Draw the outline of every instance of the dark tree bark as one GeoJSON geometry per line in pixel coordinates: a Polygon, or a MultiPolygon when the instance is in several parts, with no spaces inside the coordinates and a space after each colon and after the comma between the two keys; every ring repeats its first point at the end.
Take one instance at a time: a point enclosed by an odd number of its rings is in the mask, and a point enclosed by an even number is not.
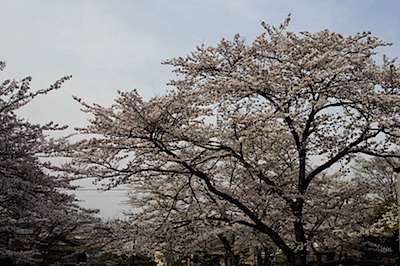
{"type": "Polygon", "coordinates": [[[230,242],[226,237],[221,234],[219,234],[218,237],[221,241],[223,244],[225,252],[224,260],[225,264],[225,266],[238,266],[239,264],[239,255],[235,255],[232,249],[232,246],[230,242]]]}

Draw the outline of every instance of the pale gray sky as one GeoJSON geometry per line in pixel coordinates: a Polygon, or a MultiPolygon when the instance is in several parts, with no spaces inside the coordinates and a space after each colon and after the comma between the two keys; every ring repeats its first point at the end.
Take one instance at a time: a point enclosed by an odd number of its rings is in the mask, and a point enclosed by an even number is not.
{"type": "MultiPolygon", "coordinates": [[[[315,32],[326,28],[347,35],[369,30],[384,40],[395,44],[380,51],[392,57],[400,55],[400,0],[274,0],[87,0],[0,0],[0,59],[7,62],[6,70],[0,73],[0,80],[11,78],[19,79],[29,75],[33,76],[32,87],[37,88],[47,86],[63,75],[73,75],[73,79],[65,84],[61,90],[37,99],[22,110],[21,115],[28,118],[33,122],[45,123],[51,120],[61,124],[67,124],[72,127],[85,125],[87,117],[79,111],[79,105],[73,101],[71,95],[76,95],[90,103],[94,102],[109,106],[117,94],[117,90],[127,91],[135,88],[146,98],[165,92],[167,88],[166,82],[175,76],[170,72],[171,68],[160,64],[161,60],[184,55],[194,50],[195,46],[201,44],[214,45],[223,37],[228,39],[238,32],[250,42],[263,31],[259,21],[277,25],[282,22],[288,13],[293,13],[289,30],[297,32],[303,30],[315,32]]],[[[77,192],[78,197],[86,200],[85,206],[90,206],[102,209],[102,216],[111,217],[118,214],[124,207],[117,204],[124,199],[122,191],[100,193],[88,191],[77,192]]]]}

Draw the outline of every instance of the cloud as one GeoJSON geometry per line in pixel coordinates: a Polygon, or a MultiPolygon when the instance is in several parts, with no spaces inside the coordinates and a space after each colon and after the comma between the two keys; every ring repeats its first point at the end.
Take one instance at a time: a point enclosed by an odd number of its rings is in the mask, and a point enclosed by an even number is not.
{"type": "Polygon", "coordinates": [[[138,26],[133,25],[129,25],[114,15],[109,13],[95,13],[81,14],[72,21],[66,28],[62,30],[61,37],[59,41],[58,47],[64,51],[66,55],[72,56],[85,67],[91,67],[119,69],[129,66],[134,67],[152,58],[159,56],[160,52],[160,46],[156,39],[150,34],[138,26]]]}

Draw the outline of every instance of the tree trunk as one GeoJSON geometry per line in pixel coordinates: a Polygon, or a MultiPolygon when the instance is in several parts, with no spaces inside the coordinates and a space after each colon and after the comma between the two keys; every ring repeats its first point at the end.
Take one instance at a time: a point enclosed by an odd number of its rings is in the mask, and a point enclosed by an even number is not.
{"type": "Polygon", "coordinates": [[[175,256],[172,252],[168,251],[167,253],[166,251],[165,258],[164,262],[166,266],[171,266],[175,264],[175,256]]]}
{"type": "Polygon", "coordinates": [[[307,253],[306,244],[306,239],[303,222],[302,215],[304,200],[301,198],[297,198],[295,202],[293,203],[291,207],[292,211],[296,218],[296,220],[293,225],[294,225],[294,229],[295,237],[296,242],[303,246],[302,247],[296,251],[294,258],[291,259],[293,260],[290,265],[297,266],[306,266],[306,257],[307,253]]]}
{"type": "Polygon", "coordinates": [[[226,237],[221,234],[219,234],[218,237],[221,241],[223,244],[225,252],[224,258],[225,266],[237,266],[239,262],[239,256],[235,255],[232,249],[231,243],[229,241],[226,237]]]}
{"type": "Polygon", "coordinates": [[[270,254],[267,247],[264,246],[263,248],[256,247],[255,251],[256,253],[256,266],[270,266],[271,264],[271,259],[270,254]],[[262,251],[264,251],[264,256],[263,258],[262,251]]]}
{"type": "Polygon", "coordinates": [[[129,266],[135,266],[135,256],[133,255],[129,257],[127,264],[129,266]]]}
{"type": "Polygon", "coordinates": [[[270,254],[271,256],[271,254],[267,247],[264,247],[264,260],[262,266],[270,266],[272,263],[271,258],[270,254]]]}
{"type": "Polygon", "coordinates": [[[307,253],[305,247],[303,250],[299,250],[296,254],[294,264],[294,266],[306,266],[306,257],[307,253]]]}
{"type": "Polygon", "coordinates": [[[259,266],[263,266],[263,262],[261,249],[258,247],[255,248],[256,256],[256,265],[259,266]]]}

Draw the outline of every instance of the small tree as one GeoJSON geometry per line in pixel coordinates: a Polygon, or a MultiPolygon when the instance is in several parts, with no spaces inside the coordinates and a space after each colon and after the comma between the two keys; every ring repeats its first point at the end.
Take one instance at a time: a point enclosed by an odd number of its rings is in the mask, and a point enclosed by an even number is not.
{"type": "Polygon", "coordinates": [[[208,194],[228,204],[231,222],[247,226],[269,237],[285,255],[291,265],[306,266],[306,257],[312,243],[308,228],[313,228],[309,222],[314,213],[306,210],[313,202],[323,200],[324,194],[314,194],[317,177],[328,171],[327,180],[332,174],[334,166],[342,176],[346,173],[346,166],[357,154],[396,156],[389,148],[399,141],[399,68],[386,58],[381,66],[373,60],[376,48],[388,45],[366,32],[347,37],[325,30],[316,33],[302,32],[298,35],[286,30],[289,18],[279,28],[262,23],[265,31],[249,45],[238,33],[231,42],[224,39],[215,47],[200,46],[189,55],[165,61],[182,78],[169,82],[177,89],[145,102],[135,91],[122,93],[111,108],[88,104],[77,98],[94,117],[86,128],[79,129],[80,133],[100,135],[77,143],[67,155],[73,159],[64,169],[79,176],[96,176],[100,179],[110,179],[110,187],[128,182],[156,194],[168,194],[171,187],[193,188],[193,197],[199,194],[208,194]]]}
{"type": "Polygon", "coordinates": [[[395,173],[394,168],[400,165],[400,160],[396,158],[384,158],[380,157],[366,158],[361,157],[356,159],[353,168],[355,175],[355,179],[360,185],[367,186],[370,192],[374,194],[373,196],[377,198],[377,200],[381,202],[388,201],[393,201],[397,202],[397,182],[395,173]]]}
{"type": "Polygon", "coordinates": [[[398,256],[399,246],[399,228],[397,182],[396,175],[393,169],[400,165],[400,160],[397,158],[383,158],[381,157],[367,158],[356,158],[353,170],[355,175],[354,180],[361,187],[366,187],[368,191],[368,197],[371,198],[371,207],[373,210],[365,226],[364,237],[368,240],[364,249],[367,256],[375,257],[379,255],[390,253],[394,256],[398,256]]]}

